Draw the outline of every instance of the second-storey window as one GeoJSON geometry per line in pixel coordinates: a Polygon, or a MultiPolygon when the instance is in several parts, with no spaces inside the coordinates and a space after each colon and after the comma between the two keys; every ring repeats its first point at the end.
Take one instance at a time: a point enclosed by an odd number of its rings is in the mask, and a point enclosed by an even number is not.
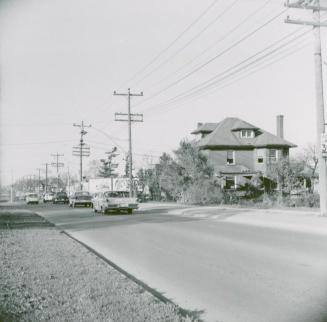
{"type": "Polygon", "coordinates": [[[228,165],[232,165],[235,164],[235,151],[228,150],[227,153],[227,163],[228,165]]]}

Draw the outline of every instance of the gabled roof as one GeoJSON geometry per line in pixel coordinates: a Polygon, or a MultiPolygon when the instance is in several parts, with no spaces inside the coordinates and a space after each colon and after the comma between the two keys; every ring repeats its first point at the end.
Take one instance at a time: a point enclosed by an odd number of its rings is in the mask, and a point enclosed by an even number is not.
{"type": "Polygon", "coordinates": [[[288,141],[270,133],[248,123],[240,119],[232,117],[229,117],[220,122],[212,132],[203,138],[198,142],[198,146],[202,149],[211,149],[234,148],[240,148],[271,147],[296,147],[296,145],[288,141]],[[240,138],[239,133],[236,131],[242,129],[251,129],[255,131],[255,138],[240,138]]]}
{"type": "Polygon", "coordinates": [[[200,125],[197,129],[190,133],[192,134],[207,133],[211,133],[217,127],[219,123],[205,123],[201,125],[200,125]]]}

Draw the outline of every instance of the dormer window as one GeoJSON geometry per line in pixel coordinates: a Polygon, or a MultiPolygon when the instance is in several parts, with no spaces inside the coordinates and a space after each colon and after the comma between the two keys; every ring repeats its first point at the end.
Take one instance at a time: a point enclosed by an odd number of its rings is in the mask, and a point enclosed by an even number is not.
{"type": "Polygon", "coordinates": [[[252,130],[246,129],[244,129],[240,131],[240,137],[243,138],[254,138],[254,131],[252,130]]]}

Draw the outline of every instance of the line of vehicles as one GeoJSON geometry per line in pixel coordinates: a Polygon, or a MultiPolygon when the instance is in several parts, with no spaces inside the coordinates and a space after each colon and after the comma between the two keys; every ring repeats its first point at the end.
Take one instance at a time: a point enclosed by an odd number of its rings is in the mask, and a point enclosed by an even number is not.
{"type": "Polygon", "coordinates": [[[46,204],[47,203],[60,204],[68,204],[71,208],[80,207],[92,207],[95,213],[100,213],[105,214],[111,212],[119,212],[123,211],[132,214],[133,210],[138,209],[138,205],[137,198],[133,197],[129,197],[128,192],[122,191],[103,191],[92,194],[86,191],[78,191],[69,196],[68,196],[66,192],[49,193],[45,193],[41,199],[37,193],[27,193],[25,197],[26,204],[37,204],[42,201],[46,204]]]}

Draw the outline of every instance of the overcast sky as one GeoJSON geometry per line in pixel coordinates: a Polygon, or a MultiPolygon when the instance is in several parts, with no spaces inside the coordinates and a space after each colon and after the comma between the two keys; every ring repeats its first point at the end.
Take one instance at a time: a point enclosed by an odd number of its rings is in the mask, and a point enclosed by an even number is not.
{"type": "MultiPolygon", "coordinates": [[[[65,155],[61,159],[73,174],[78,172],[78,158],[72,155],[72,147],[79,142],[79,129],[71,125],[83,121],[92,125],[84,139],[91,148],[91,156],[84,162],[102,158],[105,152],[117,145],[122,159],[128,148],[126,122],[114,122],[114,112],[127,112],[127,102],[124,97],[112,95],[113,91],[126,92],[129,86],[134,94],[143,91],[144,97],[132,97],[132,112],[144,114],[144,122],[133,124],[133,143],[136,167],[155,161],[162,152],[174,150],[183,138],[193,138],[190,134],[198,122],[218,122],[229,116],[237,117],[273,133],[276,132],[276,114],[285,115],[285,138],[301,147],[315,140],[315,101],[312,34],[309,27],[285,24],[284,19],[288,14],[293,18],[311,18],[302,10],[284,10],[283,1],[275,0],[202,0],[137,0],[110,1],[106,0],[2,0],[0,5],[1,69],[1,184],[9,184],[12,170],[15,179],[25,175],[34,175],[42,164],[55,161],[51,154],[58,152],[65,155]],[[216,76],[217,81],[205,90],[199,85],[216,76]]],[[[323,40],[327,34],[323,31],[323,40]]]]}

